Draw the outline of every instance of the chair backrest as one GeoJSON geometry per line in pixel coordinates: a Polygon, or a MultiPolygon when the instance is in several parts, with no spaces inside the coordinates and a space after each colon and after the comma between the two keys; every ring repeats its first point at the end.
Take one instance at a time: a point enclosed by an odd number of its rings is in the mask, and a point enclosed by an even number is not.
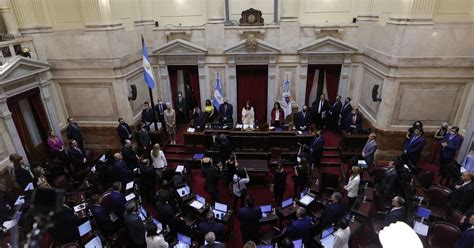
{"type": "Polygon", "coordinates": [[[428,241],[431,247],[435,247],[452,248],[456,247],[456,244],[461,234],[461,232],[459,228],[453,224],[441,221],[433,223],[430,228],[428,234],[428,241]]]}
{"type": "Polygon", "coordinates": [[[433,172],[428,170],[424,170],[418,174],[418,181],[423,188],[428,189],[429,189],[430,186],[432,186],[434,179],[434,174],[433,172]]]}
{"type": "Polygon", "coordinates": [[[373,179],[375,184],[376,184],[380,183],[386,173],[387,173],[388,169],[389,168],[384,167],[376,166],[378,167],[374,167],[373,172],[373,179]]]}
{"type": "Polygon", "coordinates": [[[336,174],[323,172],[321,175],[321,186],[325,188],[332,188],[337,189],[339,185],[339,175],[336,174]]]}
{"type": "Polygon", "coordinates": [[[428,205],[431,206],[446,208],[448,207],[449,197],[451,193],[451,191],[447,188],[442,186],[436,185],[434,185],[429,188],[428,193],[428,205]]]}
{"type": "Polygon", "coordinates": [[[451,209],[451,211],[449,215],[445,220],[445,221],[454,225],[460,228],[461,228],[462,225],[461,222],[460,222],[463,216],[463,213],[460,211],[456,209],[451,209]]]}

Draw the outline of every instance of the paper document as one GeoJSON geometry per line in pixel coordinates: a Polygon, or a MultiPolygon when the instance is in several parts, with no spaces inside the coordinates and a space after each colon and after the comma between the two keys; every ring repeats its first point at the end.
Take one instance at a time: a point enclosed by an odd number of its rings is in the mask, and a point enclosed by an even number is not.
{"type": "Polygon", "coordinates": [[[304,195],[300,200],[300,202],[306,205],[308,205],[315,199],[309,195],[304,195]]]}
{"type": "Polygon", "coordinates": [[[134,187],[134,182],[132,181],[126,184],[126,190],[128,190],[134,187]]]}
{"type": "Polygon", "coordinates": [[[17,205],[21,205],[25,203],[25,200],[23,195],[22,195],[18,197],[14,205],[17,206],[17,205]]]}
{"type": "Polygon", "coordinates": [[[5,230],[8,230],[17,224],[17,221],[15,220],[11,220],[3,222],[3,225],[2,225],[5,230]]]}
{"type": "Polygon", "coordinates": [[[179,165],[177,166],[175,171],[177,172],[175,173],[183,173],[184,169],[184,166],[183,165],[179,165]]]}
{"type": "Polygon", "coordinates": [[[29,183],[25,188],[24,191],[29,191],[34,189],[34,187],[33,183],[29,183]]]}
{"type": "Polygon", "coordinates": [[[195,131],[195,129],[193,128],[189,128],[188,127],[187,132],[192,133],[196,132],[195,131]]]}
{"type": "Polygon", "coordinates": [[[421,235],[426,236],[427,236],[428,231],[429,227],[429,226],[422,223],[423,222],[416,221],[414,222],[414,226],[413,228],[415,232],[421,235]]]}
{"type": "Polygon", "coordinates": [[[78,212],[84,210],[86,208],[86,204],[84,203],[74,206],[74,212],[78,212]]]}
{"type": "Polygon", "coordinates": [[[130,194],[125,197],[126,201],[129,201],[135,198],[136,197],[134,193],[132,193],[130,194]]]}
{"type": "Polygon", "coordinates": [[[203,206],[204,205],[200,202],[195,200],[190,204],[193,208],[197,209],[201,209],[203,206]]]}

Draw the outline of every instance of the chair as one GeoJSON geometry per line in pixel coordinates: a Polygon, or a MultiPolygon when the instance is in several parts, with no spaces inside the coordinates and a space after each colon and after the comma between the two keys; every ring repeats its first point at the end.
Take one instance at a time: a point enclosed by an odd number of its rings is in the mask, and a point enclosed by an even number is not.
{"type": "Polygon", "coordinates": [[[462,224],[461,222],[460,222],[463,217],[463,213],[460,211],[456,209],[451,209],[451,211],[449,215],[445,220],[445,221],[454,225],[460,228],[461,228],[462,224]]]}
{"type": "Polygon", "coordinates": [[[432,211],[431,216],[440,220],[444,219],[447,215],[449,208],[448,204],[449,202],[449,197],[451,193],[451,191],[447,188],[442,186],[436,185],[432,185],[429,189],[427,193],[428,210],[429,209],[432,211]]]}
{"type": "Polygon", "coordinates": [[[388,168],[384,167],[376,166],[378,167],[374,167],[373,172],[373,180],[374,184],[376,184],[380,183],[385,175],[388,171],[388,168]]]}
{"type": "Polygon", "coordinates": [[[339,187],[339,175],[336,174],[323,172],[322,174],[321,172],[321,186],[323,190],[324,191],[332,194],[332,192],[337,191],[339,187]]]}
{"type": "Polygon", "coordinates": [[[274,244],[281,242],[283,239],[286,233],[287,229],[287,225],[286,225],[280,230],[279,228],[272,226],[271,232],[263,233],[260,236],[260,242],[267,245],[274,244]]]}
{"type": "Polygon", "coordinates": [[[452,224],[443,221],[439,221],[433,223],[429,229],[427,238],[429,246],[431,247],[454,248],[461,234],[460,229],[456,226],[452,224]]]}
{"type": "Polygon", "coordinates": [[[428,170],[425,170],[421,172],[417,175],[418,182],[423,188],[426,192],[433,184],[434,178],[434,174],[433,172],[428,170]]]}

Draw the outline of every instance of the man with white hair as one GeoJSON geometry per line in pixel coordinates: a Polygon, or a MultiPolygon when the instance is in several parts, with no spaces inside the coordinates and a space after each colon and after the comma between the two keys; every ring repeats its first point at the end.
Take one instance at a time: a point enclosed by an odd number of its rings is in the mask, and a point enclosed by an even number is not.
{"type": "Polygon", "coordinates": [[[219,120],[222,126],[223,125],[232,126],[233,124],[233,117],[232,119],[233,113],[233,107],[232,105],[228,103],[228,99],[226,98],[224,98],[224,102],[219,106],[219,120]]]}
{"type": "Polygon", "coordinates": [[[214,233],[212,232],[208,232],[205,236],[205,240],[206,244],[200,247],[203,248],[225,248],[225,245],[222,243],[217,243],[215,240],[216,238],[214,233]]]}

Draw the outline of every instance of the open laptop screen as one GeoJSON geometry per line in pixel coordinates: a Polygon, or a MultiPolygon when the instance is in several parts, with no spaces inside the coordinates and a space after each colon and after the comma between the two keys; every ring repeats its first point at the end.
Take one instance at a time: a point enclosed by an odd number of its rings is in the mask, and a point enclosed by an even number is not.
{"type": "Polygon", "coordinates": [[[282,208],[285,208],[291,205],[292,203],[293,205],[293,199],[291,198],[288,199],[282,202],[282,208]]]}
{"type": "Polygon", "coordinates": [[[260,206],[261,212],[266,213],[271,212],[272,210],[272,206],[270,205],[262,205],[264,206],[260,206]]]}
{"type": "Polygon", "coordinates": [[[196,200],[202,204],[205,205],[206,203],[206,199],[205,198],[201,196],[196,194],[196,200]]]}
{"type": "Polygon", "coordinates": [[[302,239],[298,239],[300,240],[296,240],[292,241],[294,248],[302,248],[302,239]]]}
{"type": "Polygon", "coordinates": [[[215,209],[222,212],[227,212],[227,205],[221,203],[215,202],[215,209]]]}
{"type": "Polygon", "coordinates": [[[431,210],[421,207],[418,207],[416,214],[416,216],[426,219],[428,219],[431,214],[431,210]]]}
{"type": "Polygon", "coordinates": [[[191,245],[191,238],[183,234],[179,233],[177,235],[178,237],[178,241],[185,244],[190,245],[191,245]]]}
{"type": "Polygon", "coordinates": [[[91,224],[90,221],[86,221],[86,222],[82,224],[78,227],[79,233],[81,237],[83,236],[92,230],[91,224]]]}
{"type": "Polygon", "coordinates": [[[334,232],[334,228],[335,227],[331,226],[327,228],[322,231],[322,233],[321,238],[323,239],[330,235],[334,232]]]}

